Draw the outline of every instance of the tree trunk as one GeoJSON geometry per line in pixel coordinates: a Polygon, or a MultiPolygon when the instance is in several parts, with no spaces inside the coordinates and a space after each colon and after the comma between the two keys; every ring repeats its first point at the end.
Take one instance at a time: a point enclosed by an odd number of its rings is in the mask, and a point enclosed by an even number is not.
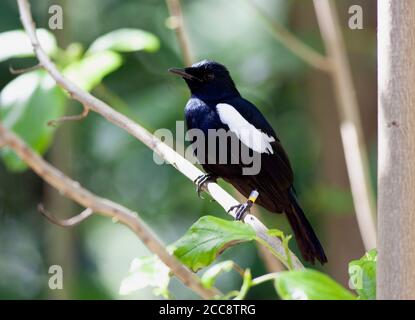
{"type": "Polygon", "coordinates": [[[379,196],[378,207],[378,230],[379,234],[378,247],[377,299],[415,299],[415,0],[379,0],[378,5],[378,100],[379,105],[378,122],[379,138],[378,153],[378,192],[379,196]]]}

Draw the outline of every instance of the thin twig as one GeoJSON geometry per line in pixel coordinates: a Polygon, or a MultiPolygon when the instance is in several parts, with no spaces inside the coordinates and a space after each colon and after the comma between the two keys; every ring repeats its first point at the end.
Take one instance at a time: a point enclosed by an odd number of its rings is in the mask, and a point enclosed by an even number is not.
{"type": "Polygon", "coordinates": [[[251,283],[253,287],[254,286],[255,286],[263,283],[267,281],[275,280],[278,277],[279,273],[280,272],[273,272],[275,273],[271,273],[263,275],[253,279],[251,283]]]}
{"type": "Polygon", "coordinates": [[[330,60],[326,57],[318,52],[314,49],[307,45],[288,30],[281,24],[274,20],[262,9],[256,4],[249,0],[248,2],[262,19],[269,28],[273,35],[277,40],[294,54],[308,64],[313,67],[322,71],[326,72],[330,71],[331,67],[330,60]]]}
{"type": "Polygon", "coordinates": [[[358,103],[343,39],[341,32],[334,1],[324,0],[314,0],[315,11],[327,52],[332,62],[332,70],[331,74],[334,81],[338,109],[341,125],[340,129],[343,145],[354,204],[360,231],[366,250],[372,249],[376,247],[376,213],[374,197],[374,192],[370,180],[368,158],[363,136],[358,103]]]}
{"type": "Polygon", "coordinates": [[[89,112],[89,108],[85,107],[85,105],[83,105],[83,110],[80,114],[76,115],[64,116],[57,119],[52,120],[48,121],[47,125],[50,126],[55,126],[59,123],[60,123],[68,121],[79,121],[84,119],[88,116],[89,112]]]}
{"type": "Polygon", "coordinates": [[[193,61],[193,56],[191,52],[190,45],[185,31],[184,22],[180,0],[166,0],[166,1],[170,16],[170,27],[175,31],[178,41],[184,60],[185,65],[188,66],[192,65],[193,61]]]}
{"type": "Polygon", "coordinates": [[[232,266],[233,269],[240,274],[242,278],[243,278],[245,271],[241,266],[234,262],[232,266]]]}
{"type": "Polygon", "coordinates": [[[38,211],[50,222],[56,225],[63,227],[71,227],[75,226],[79,224],[91,216],[94,212],[89,208],[86,209],[79,214],[75,216],[68,219],[62,220],[59,219],[55,217],[55,216],[48,212],[46,210],[42,204],[38,204],[38,211]]]}
{"type": "MultiPolygon", "coordinates": [[[[76,100],[89,107],[89,109],[99,114],[109,121],[127,132],[142,142],[147,146],[163,160],[171,164],[191,181],[195,181],[195,179],[204,173],[186,159],[176,152],[170,147],[161,141],[141,126],[122,114],[116,111],[108,105],[82,89],[62,75],[41,47],[37,38],[33,20],[27,0],[18,0],[20,14],[23,25],[32,43],[36,55],[46,70],[54,79],[59,86],[68,91],[71,97],[76,100]]],[[[244,219],[244,222],[252,226],[259,238],[266,243],[276,252],[286,258],[285,249],[280,239],[269,235],[267,227],[253,215],[247,214],[244,219]]],[[[231,207],[240,204],[231,195],[215,183],[207,183],[204,190],[210,193],[213,199],[224,208],[226,213],[231,207]]],[[[294,268],[299,269],[304,268],[299,259],[292,253],[290,253],[294,268]]],[[[233,216],[233,212],[228,213],[233,216]]]]}
{"type": "Polygon", "coordinates": [[[17,75],[29,72],[36,70],[43,68],[42,67],[41,63],[39,63],[35,65],[27,68],[15,69],[10,65],[9,68],[10,73],[14,75],[17,75]]]}
{"type": "MultiPolygon", "coordinates": [[[[173,256],[168,253],[165,246],[138,215],[138,214],[122,206],[107,199],[99,197],[84,188],[77,182],[69,178],[38,155],[24,142],[12,132],[8,130],[0,124],[0,139],[9,147],[34,171],[45,181],[55,188],[63,195],[69,198],[88,209],[82,213],[81,217],[77,217],[71,222],[81,221],[93,212],[116,219],[127,226],[140,238],[150,251],[157,255],[183,283],[205,299],[213,298],[217,295],[217,291],[204,288],[198,277],[185,267],[173,256]]],[[[56,223],[56,219],[47,213],[46,217],[56,223]]]]}

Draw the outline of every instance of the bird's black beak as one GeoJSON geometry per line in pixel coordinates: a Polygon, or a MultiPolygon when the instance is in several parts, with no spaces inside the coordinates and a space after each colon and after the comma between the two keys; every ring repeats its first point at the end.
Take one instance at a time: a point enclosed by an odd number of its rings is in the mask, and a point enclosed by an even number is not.
{"type": "Polygon", "coordinates": [[[169,68],[168,71],[174,74],[182,77],[183,78],[191,80],[196,80],[201,81],[200,79],[194,76],[187,72],[186,71],[185,69],[179,68],[169,68]]]}

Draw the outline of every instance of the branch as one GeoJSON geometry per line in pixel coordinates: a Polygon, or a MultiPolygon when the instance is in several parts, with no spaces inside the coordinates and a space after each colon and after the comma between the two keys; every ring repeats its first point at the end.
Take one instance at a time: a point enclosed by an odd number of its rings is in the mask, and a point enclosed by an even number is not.
{"type": "Polygon", "coordinates": [[[39,63],[35,65],[27,68],[18,69],[14,69],[10,64],[9,69],[10,73],[14,75],[18,75],[32,71],[37,70],[42,68],[42,65],[39,63]]]}
{"type": "Polygon", "coordinates": [[[198,277],[185,267],[173,256],[169,254],[161,241],[152,233],[150,228],[141,219],[138,214],[124,207],[105,198],[101,198],[85,189],[77,182],[69,178],[60,171],[48,163],[38,155],[18,137],[0,124],[0,141],[10,148],[34,171],[45,181],[55,188],[63,195],[69,198],[88,209],[79,216],[61,222],[47,214],[47,218],[52,220],[52,222],[66,226],[78,223],[90,216],[94,212],[116,219],[127,226],[140,238],[150,251],[157,255],[184,284],[202,297],[206,299],[214,298],[217,293],[215,290],[210,290],[203,287],[198,277]]]}
{"type": "Polygon", "coordinates": [[[193,61],[193,56],[190,49],[190,45],[184,29],[184,22],[180,0],[166,0],[166,1],[170,16],[171,28],[174,29],[183,57],[185,65],[188,66],[192,65],[193,61]]]}
{"type": "Polygon", "coordinates": [[[334,81],[338,109],[341,125],[340,129],[354,204],[360,231],[366,250],[368,250],[376,247],[376,217],[374,199],[374,193],[370,182],[369,169],[366,148],[364,142],[358,104],[352,78],[350,67],[345,48],[335,7],[334,1],[326,0],[314,0],[314,5],[317,18],[326,48],[332,64],[331,75],[334,81]]]}
{"type": "Polygon", "coordinates": [[[70,121],[79,121],[84,119],[88,116],[89,112],[89,108],[84,105],[83,106],[83,110],[80,114],[76,115],[64,116],[57,119],[50,120],[47,124],[50,126],[55,126],[59,123],[70,121]]]}
{"type": "Polygon", "coordinates": [[[52,223],[62,227],[71,227],[75,226],[79,224],[91,216],[94,212],[89,208],[86,209],[79,214],[71,218],[64,220],[60,220],[53,215],[46,211],[42,204],[39,204],[38,207],[39,212],[49,221],[52,223]]]}
{"type": "Polygon", "coordinates": [[[299,39],[282,25],[276,21],[271,18],[266,12],[257,5],[250,0],[249,0],[249,4],[253,7],[256,12],[262,19],[269,28],[273,35],[278,41],[295,55],[311,66],[322,71],[327,72],[331,71],[331,65],[329,59],[312,48],[299,39]]]}
{"type": "MultiPolygon", "coordinates": [[[[96,112],[112,123],[124,130],[142,142],[152,150],[162,159],[171,164],[191,181],[195,181],[195,179],[204,173],[167,145],[162,142],[141,126],[122,114],[114,110],[108,105],[82,89],[64,77],[59,71],[41,47],[36,34],[35,27],[27,0],[18,0],[20,14],[23,25],[31,41],[35,53],[45,70],[52,76],[59,86],[68,91],[71,97],[86,106],[92,111],[96,112]]],[[[286,258],[285,250],[279,238],[270,236],[267,227],[253,215],[247,214],[244,219],[244,222],[252,226],[258,237],[264,241],[276,252],[286,258]]],[[[204,187],[205,191],[209,192],[213,199],[224,208],[226,212],[233,206],[240,203],[218,185],[214,183],[209,183],[204,187]]],[[[303,268],[302,262],[290,251],[293,266],[297,269],[303,268]]],[[[233,211],[228,213],[234,217],[233,211]]]]}

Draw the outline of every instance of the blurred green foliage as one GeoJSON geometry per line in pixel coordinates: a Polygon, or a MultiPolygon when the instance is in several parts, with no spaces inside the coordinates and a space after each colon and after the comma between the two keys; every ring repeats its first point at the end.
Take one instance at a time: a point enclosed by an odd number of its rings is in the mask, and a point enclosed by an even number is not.
{"type": "Polygon", "coordinates": [[[355,296],[347,290],[338,284],[326,275],[315,270],[309,269],[305,269],[305,270],[281,272],[275,279],[275,286],[278,293],[284,300],[351,300],[355,299],[355,296]]]}
{"type": "Polygon", "coordinates": [[[361,258],[350,262],[348,267],[350,279],[351,284],[359,295],[359,298],[363,300],[376,300],[376,275],[377,253],[377,249],[373,249],[368,252],[361,258]]]}
{"type": "MultiPolygon", "coordinates": [[[[65,16],[63,30],[41,32],[48,50],[62,71],[115,108],[151,130],[162,128],[175,129],[175,121],[183,119],[183,108],[189,94],[182,81],[168,76],[167,68],[183,64],[174,32],[167,27],[168,12],[163,0],[60,0],[65,16]]],[[[243,0],[231,1],[196,1],[182,0],[185,20],[192,48],[198,59],[211,58],[227,65],[242,94],[258,106],[276,130],[288,152],[296,173],[296,187],[308,215],[327,246],[323,231],[325,214],[352,214],[351,196],[347,188],[326,183],[322,175],[321,160],[324,149],[320,132],[309,108],[310,98],[306,80],[310,73],[309,68],[277,42],[243,0]]],[[[196,196],[193,185],[172,167],[154,164],[152,152],[133,138],[95,114],[91,114],[81,122],[64,124],[71,134],[70,147],[73,156],[69,163],[54,163],[59,167],[66,165],[72,176],[87,188],[137,211],[165,243],[174,243],[202,215],[216,215],[223,218],[223,210],[216,203],[201,200],[196,196]]],[[[46,298],[54,295],[47,285],[49,266],[58,262],[52,253],[67,248],[48,237],[48,230],[55,227],[42,220],[36,211],[37,204],[50,196],[39,179],[30,171],[21,171],[25,168],[11,152],[1,150],[4,161],[0,163],[0,298],[46,298]]],[[[37,64],[20,33],[12,30],[21,29],[15,0],[5,0],[0,3],[0,57],[1,119],[48,159],[53,159],[47,149],[59,143],[62,126],[53,129],[46,123],[64,114],[77,114],[83,107],[68,99],[67,95],[50,83],[50,78],[41,71],[16,76],[9,73],[9,65],[19,69],[37,64]],[[18,117],[23,110],[31,119],[18,117]]],[[[67,254],[73,257],[63,269],[73,282],[71,286],[63,280],[68,296],[74,298],[120,298],[119,289],[134,258],[150,255],[144,245],[123,226],[101,218],[93,218],[73,230],[58,230],[72,235],[73,244],[67,254]]],[[[221,255],[217,262],[231,260],[249,271],[243,279],[233,271],[215,279],[215,285],[224,292],[229,292],[244,285],[248,288],[248,280],[265,274],[266,270],[253,241],[232,247],[221,255]]],[[[276,19],[287,26],[293,22],[292,9],[299,4],[294,1],[260,0],[260,4],[276,19]]],[[[54,0],[31,1],[38,28],[47,28],[49,6],[54,0]]],[[[276,298],[275,288],[269,283],[245,291],[248,298],[276,298]]],[[[169,289],[179,298],[196,298],[194,293],[172,278],[169,289]]],[[[320,50],[319,31],[315,29],[300,30],[301,39],[320,50]]],[[[291,234],[283,217],[264,214],[263,219],[269,227],[276,226],[291,234]]],[[[364,61],[374,62],[375,41],[367,47],[358,49],[364,61]]],[[[152,288],[135,291],[127,298],[153,298],[152,288]]],[[[148,271],[148,264],[138,264],[129,271],[132,276],[148,271]]],[[[163,288],[165,277],[157,278],[156,286],[148,276],[149,287],[163,288]]],[[[375,33],[368,30],[368,39],[375,38],[375,33]]],[[[228,191],[233,188],[220,182],[228,191]]],[[[159,268],[158,275],[166,275],[159,268]]]]}
{"type": "Polygon", "coordinates": [[[171,297],[168,287],[170,280],[170,271],[168,267],[162,263],[156,255],[133,259],[128,276],[123,279],[120,288],[120,295],[127,295],[138,290],[148,287],[154,287],[153,293],[156,295],[161,295],[167,298],[171,297]]]}
{"type": "MultiPolygon", "coordinates": [[[[18,57],[22,58],[27,57],[33,57],[33,51],[31,43],[26,34],[23,30],[13,30],[0,33],[0,62],[5,61],[9,59],[18,57]]],[[[57,45],[56,40],[53,34],[47,30],[43,29],[38,29],[37,34],[40,44],[41,42],[42,47],[47,54],[52,56],[56,53],[57,49],[57,45]]]]}
{"type": "MultiPolygon", "coordinates": [[[[63,116],[65,109],[65,97],[63,93],[55,84],[49,75],[44,71],[34,71],[19,76],[9,83],[0,93],[0,119],[5,126],[15,132],[33,148],[40,153],[45,153],[52,141],[54,131],[53,127],[47,125],[47,121],[63,116]]],[[[2,149],[0,154],[9,170],[14,171],[20,171],[28,168],[13,152],[7,149],[2,149]]]]}

